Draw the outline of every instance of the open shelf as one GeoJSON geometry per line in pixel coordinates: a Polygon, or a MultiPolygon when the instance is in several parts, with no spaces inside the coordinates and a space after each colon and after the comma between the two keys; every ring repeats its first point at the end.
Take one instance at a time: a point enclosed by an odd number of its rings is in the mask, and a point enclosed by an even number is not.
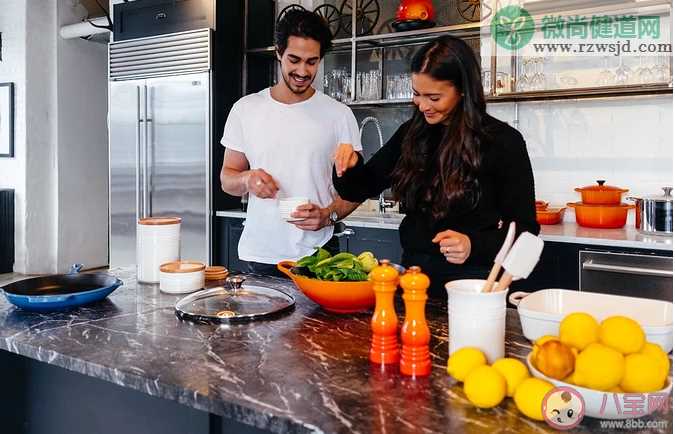
{"type": "MultiPolygon", "coordinates": [[[[486,97],[486,102],[490,103],[509,102],[532,101],[556,100],[613,97],[642,95],[673,94],[673,88],[666,84],[657,84],[653,85],[630,85],[606,87],[558,89],[554,90],[510,93],[505,93],[498,96],[492,96],[486,97]]],[[[413,105],[412,100],[406,99],[396,99],[392,100],[381,100],[359,101],[345,103],[351,107],[369,107],[402,106],[413,105]]]]}

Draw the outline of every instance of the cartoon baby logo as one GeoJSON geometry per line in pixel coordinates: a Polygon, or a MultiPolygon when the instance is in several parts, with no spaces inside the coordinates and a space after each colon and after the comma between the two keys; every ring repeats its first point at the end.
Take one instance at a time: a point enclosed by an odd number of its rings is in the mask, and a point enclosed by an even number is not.
{"type": "Polygon", "coordinates": [[[579,425],[583,418],[585,409],[585,404],[582,396],[575,389],[568,387],[557,387],[548,392],[543,399],[542,410],[545,421],[552,427],[559,430],[569,430],[579,425]]]}

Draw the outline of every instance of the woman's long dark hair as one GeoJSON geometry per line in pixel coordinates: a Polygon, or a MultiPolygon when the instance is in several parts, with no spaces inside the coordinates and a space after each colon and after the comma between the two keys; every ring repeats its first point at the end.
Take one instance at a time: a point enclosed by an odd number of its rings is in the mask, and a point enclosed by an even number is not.
{"type": "Polygon", "coordinates": [[[472,209],[477,205],[480,194],[478,175],[481,162],[481,143],[484,139],[483,124],[486,116],[485,103],[481,78],[481,70],[473,50],[461,39],[450,36],[441,36],[423,46],[412,59],[411,73],[424,73],[437,80],[450,82],[462,96],[456,107],[449,115],[449,125],[429,126],[421,112],[417,109],[402,143],[401,156],[392,175],[392,191],[395,198],[404,202],[407,210],[422,210],[430,213],[433,220],[438,220],[446,216],[454,205],[465,204],[472,209]],[[439,131],[440,127],[441,142],[437,143],[439,131]],[[435,140],[430,139],[435,128],[435,140]]]}

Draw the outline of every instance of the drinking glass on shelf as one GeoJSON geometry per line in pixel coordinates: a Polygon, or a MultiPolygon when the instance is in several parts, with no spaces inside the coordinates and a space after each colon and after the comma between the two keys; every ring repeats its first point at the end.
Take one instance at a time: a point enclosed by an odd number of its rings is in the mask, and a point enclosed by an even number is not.
{"type": "Polygon", "coordinates": [[[632,70],[629,66],[624,63],[625,56],[619,56],[619,65],[615,72],[615,76],[616,84],[623,85],[630,84],[630,80],[632,76],[632,70]]]}
{"type": "Polygon", "coordinates": [[[616,79],[615,75],[609,68],[609,56],[603,56],[604,64],[603,70],[599,73],[598,78],[596,82],[598,86],[610,86],[614,84],[616,79]]]}
{"type": "Polygon", "coordinates": [[[657,56],[655,65],[652,69],[653,78],[654,82],[661,83],[668,83],[672,82],[672,78],[670,68],[670,56],[666,55],[667,56],[657,56]]]}
{"type": "Polygon", "coordinates": [[[344,68],[340,68],[331,71],[324,76],[324,92],[331,97],[339,101],[344,102],[348,101],[350,99],[351,73],[344,68]]]}
{"type": "Polygon", "coordinates": [[[634,76],[632,80],[634,83],[645,84],[649,84],[654,82],[654,74],[651,68],[646,65],[644,60],[645,56],[641,55],[639,57],[639,66],[635,72],[634,76]]]}
{"type": "Polygon", "coordinates": [[[532,90],[544,90],[546,86],[546,77],[544,73],[544,57],[534,57],[534,71],[532,80],[531,85],[532,90]]]}
{"type": "Polygon", "coordinates": [[[531,85],[531,80],[530,67],[532,59],[523,57],[521,69],[521,73],[517,81],[517,91],[521,92],[525,92],[529,90],[531,85]]]}

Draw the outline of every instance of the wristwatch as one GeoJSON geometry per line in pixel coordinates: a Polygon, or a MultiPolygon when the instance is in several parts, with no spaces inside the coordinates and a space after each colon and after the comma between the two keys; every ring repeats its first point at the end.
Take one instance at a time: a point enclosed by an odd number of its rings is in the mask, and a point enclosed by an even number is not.
{"type": "Polygon", "coordinates": [[[339,217],[336,211],[331,211],[329,215],[329,218],[330,224],[334,225],[338,222],[339,218],[339,217]]]}

